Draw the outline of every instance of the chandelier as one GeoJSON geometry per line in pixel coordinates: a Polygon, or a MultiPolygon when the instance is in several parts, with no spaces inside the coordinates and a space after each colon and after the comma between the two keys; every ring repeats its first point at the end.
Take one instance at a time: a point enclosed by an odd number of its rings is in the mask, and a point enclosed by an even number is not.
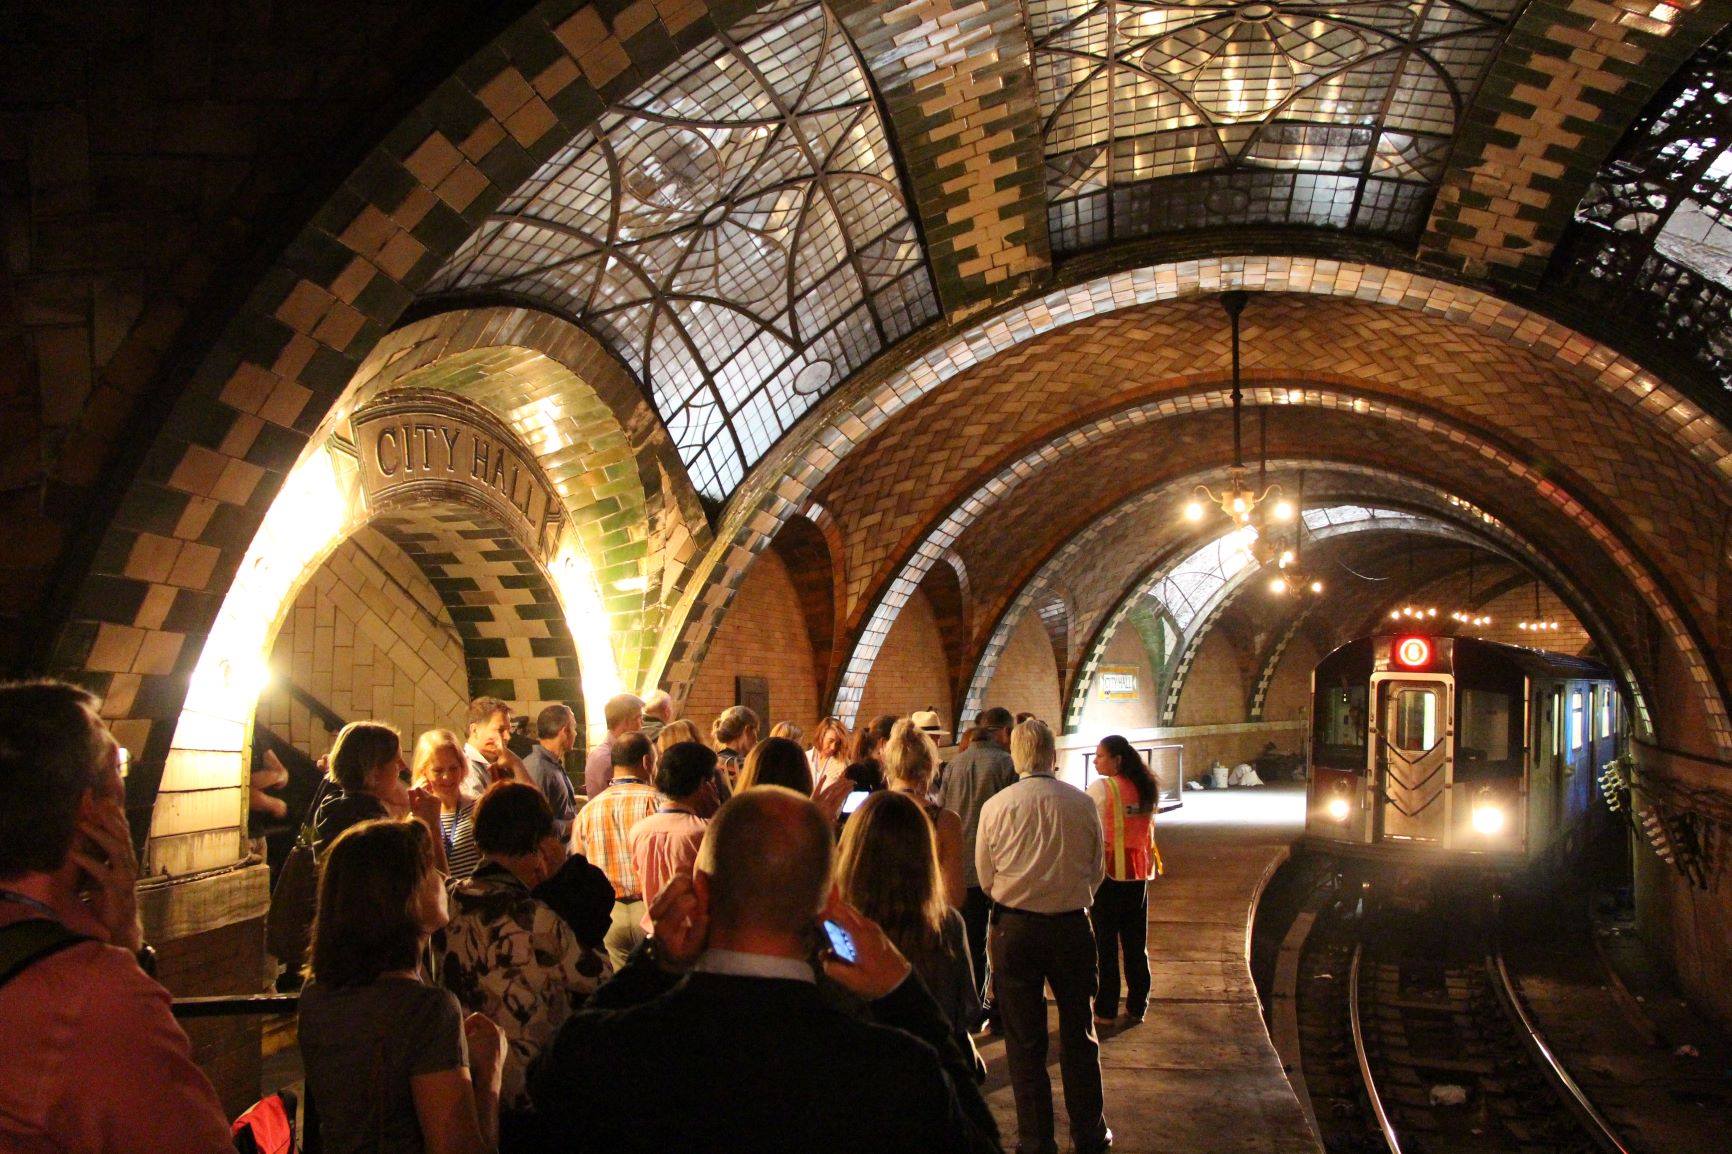
{"type": "Polygon", "coordinates": [[[1483,627],[1492,623],[1492,615],[1479,613],[1477,609],[1478,602],[1476,585],[1475,556],[1470,552],[1468,559],[1468,583],[1469,587],[1467,602],[1470,608],[1465,610],[1455,610],[1450,613],[1450,618],[1462,626],[1473,628],[1483,627]]]}
{"type": "Polygon", "coordinates": [[[1517,625],[1518,630],[1534,633],[1558,632],[1561,627],[1560,622],[1543,616],[1540,598],[1540,588],[1538,580],[1533,583],[1534,597],[1534,613],[1532,619],[1519,621],[1517,625]]]}
{"type": "Polygon", "coordinates": [[[1236,527],[1245,527],[1258,520],[1257,511],[1267,501],[1271,502],[1268,513],[1271,520],[1282,522],[1292,521],[1296,511],[1292,502],[1286,499],[1279,485],[1268,485],[1260,494],[1249,485],[1242,450],[1242,394],[1240,360],[1240,319],[1249,295],[1242,290],[1222,292],[1220,300],[1231,324],[1231,356],[1233,437],[1234,455],[1226,483],[1218,494],[1202,483],[1197,485],[1185,510],[1187,520],[1198,523],[1203,519],[1210,505],[1216,506],[1236,527]]]}
{"type": "MultiPolygon", "coordinates": [[[[1294,524],[1292,548],[1280,549],[1274,558],[1277,571],[1269,580],[1268,587],[1273,594],[1319,595],[1325,590],[1322,580],[1307,573],[1303,563],[1303,540],[1305,525],[1303,516],[1293,517],[1294,524]]],[[[1302,510],[1304,502],[1303,497],[1304,473],[1301,469],[1298,480],[1297,505],[1302,510]]]]}

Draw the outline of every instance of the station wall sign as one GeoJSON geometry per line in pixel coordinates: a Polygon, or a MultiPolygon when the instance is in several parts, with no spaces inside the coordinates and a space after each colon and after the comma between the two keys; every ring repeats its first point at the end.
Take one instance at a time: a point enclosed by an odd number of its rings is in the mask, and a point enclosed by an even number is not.
{"type": "Polygon", "coordinates": [[[1101,700],[1120,702],[1135,702],[1139,697],[1137,667],[1128,665],[1101,665],[1097,675],[1101,700]]]}
{"type": "Polygon", "coordinates": [[[452,497],[475,499],[517,524],[527,539],[545,552],[556,532],[562,508],[545,476],[516,436],[480,409],[456,398],[418,393],[411,397],[384,398],[359,410],[352,419],[362,487],[370,507],[452,497]]]}

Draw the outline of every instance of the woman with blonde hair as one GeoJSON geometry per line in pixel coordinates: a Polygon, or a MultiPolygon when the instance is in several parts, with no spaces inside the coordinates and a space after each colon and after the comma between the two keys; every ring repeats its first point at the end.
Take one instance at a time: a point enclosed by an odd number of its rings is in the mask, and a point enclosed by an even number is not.
{"type": "Polygon", "coordinates": [[[784,720],[775,724],[770,731],[769,736],[785,738],[798,744],[804,740],[804,729],[796,723],[784,720]]]}
{"type": "Polygon", "coordinates": [[[919,803],[932,825],[937,842],[945,897],[950,906],[959,909],[966,897],[963,862],[963,831],[960,815],[941,807],[931,799],[932,783],[939,766],[938,750],[931,737],[906,717],[895,722],[888,737],[878,751],[887,789],[911,796],[919,803]]]}
{"type": "Polygon", "coordinates": [[[750,708],[737,705],[722,711],[712,724],[713,745],[718,754],[718,766],[725,776],[729,790],[735,789],[735,782],[743,767],[745,756],[758,742],[760,720],[750,708]]]}
{"type": "Polygon", "coordinates": [[[431,936],[448,923],[447,890],[435,862],[433,837],[421,822],[385,819],[360,822],[337,836],[323,854],[307,979],[299,1005],[298,1039],[323,1146],[329,1150],[436,1151],[490,1154],[497,1148],[498,1102],[503,1064],[503,1039],[498,1026],[480,1014],[464,1015],[455,996],[425,980],[420,964],[431,936]]]}
{"type": "Polygon", "coordinates": [[[482,856],[473,834],[473,817],[477,799],[462,788],[470,770],[462,742],[452,730],[435,729],[424,732],[416,743],[412,764],[412,776],[416,785],[439,799],[439,829],[446,871],[451,878],[458,880],[468,879],[482,856]]]}
{"type": "Polygon", "coordinates": [[[654,740],[656,750],[658,757],[673,745],[683,742],[695,742],[702,743],[702,737],[698,726],[689,719],[679,719],[662,725],[654,740]]]}
{"type": "Polygon", "coordinates": [[[847,755],[850,736],[846,725],[833,716],[827,716],[819,723],[814,732],[812,744],[807,755],[815,785],[820,788],[827,782],[844,773],[850,763],[847,755]]]}
{"type": "Polygon", "coordinates": [[[915,969],[946,1015],[963,1054],[974,1054],[977,1074],[985,1072],[969,1036],[980,1024],[981,1007],[973,978],[962,915],[946,901],[938,860],[938,842],[931,823],[917,798],[893,788],[870,795],[843,827],[836,878],[845,900],[879,925],[915,969]]]}

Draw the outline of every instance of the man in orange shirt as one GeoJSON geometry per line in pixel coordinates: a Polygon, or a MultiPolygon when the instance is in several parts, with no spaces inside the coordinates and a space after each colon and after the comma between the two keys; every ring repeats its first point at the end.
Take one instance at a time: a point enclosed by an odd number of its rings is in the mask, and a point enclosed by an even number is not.
{"type": "MultiPolygon", "coordinates": [[[[696,803],[717,764],[717,753],[698,742],[679,742],[662,753],[655,772],[656,786],[665,801],[655,813],[638,821],[628,833],[628,845],[646,905],[651,907],[663,887],[676,876],[690,877],[708,822],[697,813],[696,803]]],[[[640,924],[646,932],[651,928],[647,912],[640,924]]]]}
{"type": "Polygon", "coordinates": [[[0,685],[0,1071],[0,1148],[11,1154],[42,1152],[233,1154],[230,1129],[214,1089],[193,1060],[188,1039],[172,1017],[170,994],[141,969],[152,957],[143,947],[135,894],[138,868],[122,803],[121,752],[101,721],[95,697],[63,682],[0,685]]]}

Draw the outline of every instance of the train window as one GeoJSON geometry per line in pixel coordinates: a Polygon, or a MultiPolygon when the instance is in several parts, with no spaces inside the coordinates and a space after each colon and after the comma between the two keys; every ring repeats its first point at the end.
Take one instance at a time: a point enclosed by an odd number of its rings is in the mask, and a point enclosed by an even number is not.
{"type": "Polygon", "coordinates": [[[1580,749],[1586,740],[1587,709],[1585,695],[1582,690],[1574,690],[1570,695],[1568,733],[1568,751],[1573,753],[1580,749]]]}
{"type": "Polygon", "coordinates": [[[1457,736],[1457,753],[1461,761],[1502,762],[1510,758],[1512,700],[1506,693],[1466,688],[1462,693],[1461,714],[1461,729],[1457,736]]]}
{"type": "Polygon", "coordinates": [[[1394,746],[1403,751],[1424,753],[1437,744],[1439,708],[1439,695],[1432,689],[1403,688],[1398,693],[1395,705],[1395,725],[1394,746]]]}
{"type": "Polygon", "coordinates": [[[1366,759],[1367,726],[1366,711],[1367,690],[1364,685],[1320,689],[1317,694],[1316,761],[1330,768],[1364,770],[1366,759]]]}
{"type": "Polygon", "coordinates": [[[1598,736],[1602,738],[1611,736],[1613,731],[1612,712],[1612,704],[1613,692],[1610,686],[1604,686],[1599,690],[1600,698],[1600,719],[1598,736]]]}

